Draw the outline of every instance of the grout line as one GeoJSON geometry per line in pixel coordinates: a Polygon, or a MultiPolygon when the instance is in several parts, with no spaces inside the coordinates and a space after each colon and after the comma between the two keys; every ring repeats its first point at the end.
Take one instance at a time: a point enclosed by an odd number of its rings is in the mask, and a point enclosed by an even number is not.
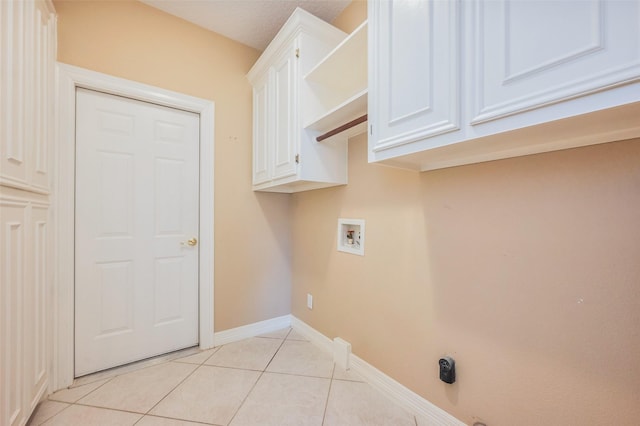
{"type": "Polygon", "coordinates": [[[326,380],[332,380],[332,378],[331,377],[327,377],[308,375],[295,373],[291,373],[274,371],[266,371],[266,370],[263,372],[270,374],[275,374],[289,376],[304,377],[321,379],[326,380]]]}
{"type": "MultiPolygon", "coordinates": [[[[264,369],[265,372],[275,358],[278,353],[281,349],[286,341],[286,336],[285,339],[283,339],[275,352],[267,364],[264,369]]],[[[286,335],[288,336],[288,334],[292,331],[288,331],[290,332],[286,335]]]]}
{"type": "MultiPolygon", "coordinates": [[[[278,348],[274,353],[269,361],[264,368],[254,384],[244,398],[236,411],[229,421],[228,424],[230,425],[233,421],[246,401],[253,391],[264,374],[265,374],[266,370],[273,360],[283,345],[286,339],[286,336],[281,342],[278,348]]],[[[288,331],[290,332],[286,334],[288,335],[291,331],[288,331]]]]}
{"type": "MultiPolygon", "coordinates": [[[[77,402],[93,393],[104,386],[112,380],[115,378],[113,377],[109,378],[107,378],[105,382],[89,392],[76,400],[71,404],[73,404],[77,403],[77,402]]],[[[91,384],[94,383],[96,382],[92,382],[91,384]]]]}
{"type": "MultiPolygon", "coordinates": [[[[69,408],[74,404],[70,403],[66,403],[59,401],[52,400],[50,401],[55,402],[63,404],[67,404],[68,405],[58,412],[44,419],[36,425],[30,425],[33,426],[38,426],[43,424],[52,419],[69,408]]],[[[37,408],[32,414],[28,420],[27,418],[27,424],[29,424],[29,421],[34,414],[36,414],[37,408]]],[[[42,403],[48,401],[46,400],[42,400],[38,405],[42,404],[42,403]]]]}
{"type": "Polygon", "coordinates": [[[213,351],[210,356],[205,359],[200,365],[205,365],[205,363],[215,355],[224,345],[223,345],[216,347],[212,348],[213,350],[213,351]]]}
{"type": "MultiPolygon", "coordinates": [[[[267,371],[265,366],[264,370],[251,369],[247,368],[225,366],[209,364],[204,364],[200,367],[209,367],[235,370],[257,372],[262,373],[284,375],[290,376],[307,377],[329,380],[333,379],[331,377],[321,376],[308,375],[304,374],[283,372],[273,371],[267,371]]],[[[357,383],[363,383],[363,381],[352,380],[340,379],[335,379],[335,380],[352,382],[357,383]]]]}
{"type": "Polygon", "coordinates": [[[134,411],[109,407],[95,405],[84,403],[78,402],[71,405],[73,405],[101,409],[106,410],[123,412],[133,414],[144,416],[145,414],[144,412],[134,411]]]}
{"type": "Polygon", "coordinates": [[[292,332],[293,332],[293,328],[291,327],[289,327],[289,330],[283,340],[287,340],[287,339],[292,332]]]}
{"type": "MultiPolygon", "coordinates": [[[[172,362],[178,359],[177,355],[171,356],[179,352],[186,352],[191,350],[194,348],[186,348],[180,350],[137,361],[86,375],[75,379],[73,384],[67,389],[71,389],[75,388],[109,378],[110,379],[126,374],[137,371],[156,366],[166,362],[172,362]],[[95,380],[88,381],[85,383],[81,383],[75,386],[74,385],[76,381],[83,382],[84,378],[85,380],[94,375],[96,376],[95,380]]],[[[189,355],[184,355],[184,357],[191,356],[189,355]]],[[[197,353],[193,353],[190,355],[194,355],[197,353]]]]}
{"type": "Polygon", "coordinates": [[[264,374],[264,370],[258,377],[253,385],[249,391],[245,396],[241,402],[237,409],[229,421],[228,424],[229,425],[231,424],[248,398],[251,394],[264,374]]]}
{"type": "Polygon", "coordinates": [[[326,414],[327,412],[330,395],[333,383],[333,377],[335,373],[336,365],[334,362],[333,366],[332,375],[332,379],[330,380],[329,389],[327,394],[327,398],[326,398],[324,410],[323,412],[322,425],[323,426],[326,418],[326,414]]]}
{"type": "Polygon", "coordinates": [[[168,392],[154,405],[148,410],[144,413],[146,415],[163,401],[174,391],[190,377],[201,367],[199,366],[195,366],[191,373],[190,373],[182,380],[168,392]]]}
{"type": "Polygon", "coordinates": [[[183,419],[176,417],[171,417],[163,415],[149,414],[145,414],[135,424],[136,424],[146,417],[154,417],[172,420],[175,420],[181,422],[189,422],[191,423],[204,425],[211,426],[226,426],[224,425],[217,424],[215,423],[211,423],[194,420],[189,420],[183,419]]]}
{"type": "Polygon", "coordinates": [[[225,366],[218,365],[212,364],[203,364],[199,367],[210,367],[226,369],[238,370],[245,371],[258,372],[262,372],[265,370],[259,369],[254,369],[237,367],[225,366]]]}
{"type": "Polygon", "coordinates": [[[223,345],[216,347],[202,351],[200,353],[211,350],[213,351],[205,360],[199,363],[183,361],[180,361],[183,359],[192,356],[199,355],[199,353],[197,353],[180,358],[168,361],[170,362],[174,362],[184,364],[188,364],[201,366],[206,364],[205,363],[216,353],[223,345]]]}

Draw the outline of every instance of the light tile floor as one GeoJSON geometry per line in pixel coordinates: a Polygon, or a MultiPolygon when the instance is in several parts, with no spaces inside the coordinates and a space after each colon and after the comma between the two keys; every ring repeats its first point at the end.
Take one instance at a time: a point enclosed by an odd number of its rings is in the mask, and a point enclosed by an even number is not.
{"type": "Polygon", "coordinates": [[[57,392],[41,403],[30,420],[29,425],[136,426],[186,426],[190,425],[247,426],[411,426],[422,425],[423,421],[399,407],[358,378],[355,374],[335,366],[330,356],[314,346],[293,330],[285,329],[279,331],[191,354],[182,358],[163,360],[118,370],[114,373],[100,373],[77,380],[71,388],[57,392]]]}

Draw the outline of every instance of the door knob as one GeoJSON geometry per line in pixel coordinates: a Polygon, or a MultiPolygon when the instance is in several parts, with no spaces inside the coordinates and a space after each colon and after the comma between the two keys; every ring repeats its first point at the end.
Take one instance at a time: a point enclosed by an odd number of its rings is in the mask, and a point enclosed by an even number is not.
{"type": "Polygon", "coordinates": [[[185,245],[192,246],[196,246],[198,241],[197,240],[195,237],[192,238],[186,241],[181,242],[180,244],[184,246],[185,245]]]}

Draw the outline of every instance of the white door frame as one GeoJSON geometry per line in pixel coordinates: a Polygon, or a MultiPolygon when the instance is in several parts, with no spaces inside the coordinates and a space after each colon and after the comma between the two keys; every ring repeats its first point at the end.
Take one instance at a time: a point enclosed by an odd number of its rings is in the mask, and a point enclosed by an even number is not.
{"type": "Polygon", "coordinates": [[[214,327],[214,261],[214,123],[214,102],[64,64],[56,63],[57,87],[57,132],[53,208],[55,232],[55,240],[53,298],[53,357],[50,392],[72,385],[74,377],[74,298],[75,192],[75,126],[76,88],[80,87],[193,112],[200,115],[200,187],[199,274],[199,343],[201,350],[213,347],[214,327]]]}

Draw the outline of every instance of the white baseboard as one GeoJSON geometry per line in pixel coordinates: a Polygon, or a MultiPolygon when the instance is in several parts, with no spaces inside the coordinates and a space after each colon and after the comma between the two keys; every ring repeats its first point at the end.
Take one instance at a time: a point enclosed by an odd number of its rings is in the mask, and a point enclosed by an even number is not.
{"type": "Polygon", "coordinates": [[[417,416],[422,418],[431,426],[464,426],[465,424],[453,416],[404,386],[355,355],[351,354],[350,362],[351,370],[359,375],[369,384],[386,395],[400,405],[417,416]]]}
{"type": "MultiPolygon", "coordinates": [[[[370,385],[418,417],[422,418],[428,425],[439,426],[464,426],[465,424],[453,416],[404,386],[352,353],[349,359],[350,370],[359,375],[370,385]]],[[[307,324],[292,315],[290,321],[292,328],[307,338],[312,343],[329,354],[333,354],[333,346],[331,340],[307,324]]]]}
{"type": "Polygon", "coordinates": [[[283,316],[274,318],[219,332],[214,333],[214,345],[218,346],[238,341],[259,335],[279,330],[291,326],[292,315],[285,315],[283,316]]]}
{"type": "Polygon", "coordinates": [[[305,337],[312,343],[324,351],[330,354],[333,354],[333,345],[332,340],[322,334],[304,322],[292,315],[291,318],[291,326],[295,331],[299,333],[305,337]]]}

